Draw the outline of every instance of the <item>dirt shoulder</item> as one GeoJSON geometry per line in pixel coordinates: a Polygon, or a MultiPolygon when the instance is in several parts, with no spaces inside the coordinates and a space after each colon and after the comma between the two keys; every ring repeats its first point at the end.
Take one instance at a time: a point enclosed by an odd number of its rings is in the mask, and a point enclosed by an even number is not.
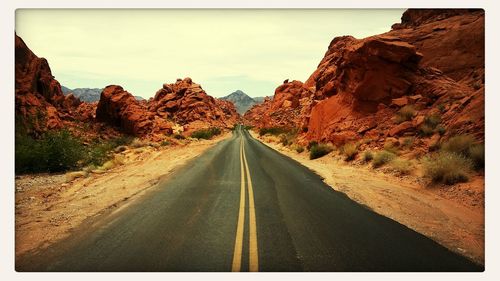
{"type": "Polygon", "coordinates": [[[52,175],[43,174],[37,175],[27,175],[16,177],[15,220],[16,256],[35,249],[41,249],[67,236],[86,219],[97,216],[110,209],[137,198],[146,190],[156,185],[160,179],[169,174],[176,168],[197,156],[220,141],[230,137],[230,132],[211,140],[193,141],[183,145],[156,147],[149,146],[129,149],[120,153],[123,157],[124,164],[113,168],[103,173],[89,173],[86,177],[82,177],[69,181],[68,174],[52,175]]]}
{"type": "Polygon", "coordinates": [[[420,233],[429,237],[453,251],[466,256],[484,265],[484,177],[476,176],[469,183],[459,184],[452,187],[438,187],[428,188],[419,178],[405,177],[400,177],[374,170],[366,165],[350,165],[334,155],[330,154],[318,159],[310,160],[306,152],[298,153],[267,138],[251,132],[252,136],[260,140],[265,144],[279,152],[297,161],[315,172],[324,178],[324,182],[336,190],[344,193],[353,200],[420,233]]]}

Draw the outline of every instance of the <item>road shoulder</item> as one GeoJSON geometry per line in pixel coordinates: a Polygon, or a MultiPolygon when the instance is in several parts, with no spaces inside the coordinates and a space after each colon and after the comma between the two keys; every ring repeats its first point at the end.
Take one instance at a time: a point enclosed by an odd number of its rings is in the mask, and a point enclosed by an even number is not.
{"type": "Polygon", "coordinates": [[[116,210],[138,198],[148,190],[156,186],[160,179],[166,178],[177,169],[215,145],[221,141],[231,137],[231,132],[210,140],[193,141],[184,145],[160,147],[144,147],[133,149],[123,152],[125,160],[124,164],[113,168],[101,174],[95,173],[90,173],[85,177],[79,177],[69,181],[68,174],[50,175],[46,174],[28,175],[16,177],[16,219],[15,223],[16,257],[33,250],[40,250],[68,236],[79,226],[88,219],[97,217],[112,210],[116,210]]]}
{"type": "Polygon", "coordinates": [[[366,167],[358,167],[347,165],[329,155],[315,160],[310,160],[305,152],[298,153],[278,144],[259,137],[254,132],[250,132],[252,136],[271,148],[289,157],[310,169],[323,178],[325,183],[337,191],[343,192],[353,200],[380,214],[390,218],[414,230],[427,236],[453,251],[466,256],[479,263],[484,264],[484,209],[481,205],[475,206],[465,205],[444,196],[437,190],[426,188],[421,184],[410,180],[375,171],[366,167]]]}

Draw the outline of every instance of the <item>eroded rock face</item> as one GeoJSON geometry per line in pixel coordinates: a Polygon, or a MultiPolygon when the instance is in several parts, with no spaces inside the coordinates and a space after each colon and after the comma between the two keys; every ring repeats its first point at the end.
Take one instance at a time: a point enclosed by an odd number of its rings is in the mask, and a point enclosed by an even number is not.
{"type": "Polygon", "coordinates": [[[426,116],[435,114],[441,116],[441,125],[446,128],[445,136],[460,133],[474,134],[477,139],[484,139],[484,93],[481,76],[484,72],[484,30],[484,14],[480,11],[457,11],[439,10],[411,11],[406,12],[402,24],[395,26],[393,30],[384,34],[363,39],[346,36],[334,38],[317,69],[303,85],[300,81],[286,82],[277,88],[273,99],[253,108],[245,114],[245,120],[256,127],[288,126],[302,129],[300,139],[304,142],[312,140],[330,142],[340,145],[346,142],[370,139],[382,144],[385,138],[411,136],[416,135],[426,116]],[[416,111],[414,120],[410,122],[396,123],[395,113],[403,106],[412,106],[416,111]],[[462,47],[459,52],[454,44],[461,45],[462,41],[471,43],[472,48],[462,47]],[[440,58],[435,54],[443,54],[440,58]]]}
{"type": "MultiPolygon", "coordinates": [[[[164,84],[162,88],[158,90],[153,100],[149,102],[148,106],[149,110],[162,118],[168,119],[179,124],[188,126],[192,123],[197,124],[203,123],[203,127],[217,126],[218,127],[232,127],[237,121],[239,116],[234,106],[228,102],[216,99],[206,94],[199,84],[194,83],[190,77],[183,79],[178,79],[175,83],[169,84],[164,84]]],[[[196,125],[197,128],[201,126],[196,125]]]]}
{"type": "Polygon", "coordinates": [[[80,100],[72,95],[64,96],[59,83],[52,74],[47,60],[37,57],[27,46],[21,38],[15,35],[15,88],[16,118],[30,129],[32,134],[38,134],[48,129],[54,129],[61,128],[65,119],[73,119],[72,114],[75,109],[81,104],[80,100]]]}
{"type": "Polygon", "coordinates": [[[163,118],[161,118],[152,112],[148,111],[147,107],[137,101],[133,95],[126,91],[120,86],[114,85],[105,87],[102,92],[96,111],[96,119],[99,121],[104,122],[119,128],[124,132],[132,135],[141,136],[145,136],[152,133],[165,134],[172,134],[172,124],[163,118]]]}

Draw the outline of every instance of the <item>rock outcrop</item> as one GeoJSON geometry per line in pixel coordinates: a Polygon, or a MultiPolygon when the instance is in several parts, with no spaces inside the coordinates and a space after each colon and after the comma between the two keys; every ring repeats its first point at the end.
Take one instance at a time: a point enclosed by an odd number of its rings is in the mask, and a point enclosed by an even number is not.
{"type": "Polygon", "coordinates": [[[21,38],[15,35],[15,92],[16,116],[18,124],[25,126],[31,133],[36,135],[48,129],[54,129],[63,127],[63,120],[72,120],[74,117],[72,113],[81,104],[80,100],[72,95],[65,96],[62,92],[59,82],[55,80],[48,63],[46,59],[37,57],[27,46],[21,38]]]}
{"type": "Polygon", "coordinates": [[[348,36],[334,38],[317,69],[305,83],[294,81],[285,83],[277,88],[274,97],[253,108],[245,114],[245,121],[257,127],[292,127],[301,129],[301,141],[305,142],[313,140],[337,144],[364,139],[371,139],[383,144],[386,137],[416,136],[427,116],[439,116],[440,124],[445,130],[444,136],[463,133],[473,134],[478,139],[484,139],[484,15],[483,11],[453,10],[408,10],[403,17],[403,23],[393,26],[393,30],[384,34],[361,39],[348,36]],[[416,115],[405,122],[396,120],[397,113],[403,106],[411,106],[416,115]],[[458,46],[470,44],[471,48],[458,46]]]}
{"type": "MultiPolygon", "coordinates": [[[[191,78],[179,79],[176,83],[164,85],[149,102],[143,99],[139,100],[120,86],[112,85],[105,88],[100,92],[99,102],[83,102],[71,92],[63,93],[62,88],[58,81],[54,79],[47,61],[42,58],[38,58],[26,45],[21,38],[16,35],[16,62],[15,66],[16,76],[16,126],[28,129],[28,133],[36,137],[47,130],[65,128],[70,130],[76,135],[88,140],[98,137],[115,136],[122,133],[148,138],[152,140],[161,140],[167,135],[173,133],[173,127],[177,128],[182,127],[181,131],[189,131],[194,129],[212,127],[229,128],[239,121],[239,115],[231,102],[216,99],[206,94],[200,85],[193,83],[191,78]]],[[[66,87],[64,91],[72,91],[66,87]]]]}
{"type": "Polygon", "coordinates": [[[124,132],[132,135],[141,136],[145,136],[151,134],[172,134],[172,124],[165,119],[158,116],[154,113],[149,111],[147,107],[137,101],[133,95],[123,89],[121,86],[111,85],[103,89],[96,111],[96,120],[104,122],[119,128],[124,132]]]}
{"type": "Polygon", "coordinates": [[[155,96],[148,104],[149,111],[154,112],[157,116],[167,119],[191,129],[214,126],[221,127],[232,127],[237,121],[239,116],[234,106],[230,104],[216,99],[206,94],[200,85],[193,82],[191,78],[179,79],[174,83],[170,84],[164,84],[162,88],[158,90],[155,96]]]}

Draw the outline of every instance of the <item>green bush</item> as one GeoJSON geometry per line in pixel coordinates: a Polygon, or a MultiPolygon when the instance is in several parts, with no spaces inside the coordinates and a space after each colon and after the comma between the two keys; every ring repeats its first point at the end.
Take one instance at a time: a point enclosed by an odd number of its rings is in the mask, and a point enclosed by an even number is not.
{"type": "Polygon", "coordinates": [[[283,146],[287,146],[293,144],[295,141],[297,137],[297,130],[291,130],[287,132],[280,134],[280,142],[283,146]]]}
{"type": "Polygon", "coordinates": [[[84,146],[80,140],[76,138],[67,130],[61,130],[59,131],[51,131],[47,132],[39,139],[34,139],[28,135],[16,135],[15,160],[15,169],[17,174],[29,172],[60,172],[76,168],[84,162],[86,154],[84,146]]]}
{"type": "Polygon", "coordinates": [[[203,139],[211,139],[213,136],[221,134],[221,132],[220,128],[214,127],[210,127],[212,128],[204,129],[197,130],[193,132],[192,132],[191,136],[192,138],[203,139]]]}
{"type": "Polygon", "coordinates": [[[259,135],[262,136],[268,134],[272,135],[276,135],[276,136],[286,132],[287,130],[283,129],[285,128],[277,127],[271,127],[267,128],[261,128],[259,131],[259,135]]]}
{"type": "Polygon", "coordinates": [[[381,150],[383,151],[378,152],[374,155],[372,164],[374,168],[377,168],[382,166],[386,164],[392,160],[396,157],[396,154],[386,150],[381,150]]]}
{"type": "Polygon", "coordinates": [[[411,120],[414,116],[416,113],[415,109],[410,105],[409,105],[402,107],[396,114],[396,123],[400,123],[411,120]]]}
{"type": "Polygon", "coordinates": [[[372,152],[370,151],[365,151],[363,154],[363,158],[362,156],[363,161],[367,163],[371,161],[372,159],[373,161],[373,157],[374,157],[372,152]]]}
{"type": "Polygon", "coordinates": [[[418,129],[418,135],[424,137],[432,136],[434,133],[434,128],[433,128],[428,125],[424,123],[425,124],[420,125],[418,129]]]}
{"type": "Polygon", "coordinates": [[[356,144],[352,143],[347,143],[341,147],[341,153],[344,154],[345,158],[345,161],[350,161],[354,160],[358,152],[358,147],[356,144]]]}
{"type": "Polygon", "coordinates": [[[312,147],[318,145],[318,142],[316,141],[310,141],[307,146],[307,150],[311,150],[312,147]]]}
{"type": "Polygon", "coordinates": [[[317,145],[313,145],[310,149],[310,159],[314,159],[319,158],[331,152],[334,149],[330,146],[325,144],[315,144],[317,145]]]}
{"type": "Polygon", "coordinates": [[[169,146],[171,144],[170,141],[166,140],[164,140],[159,144],[162,146],[169,146]]]}
{"type": "Polygon", "coordinates": [[[450,152],[440,152],[430,157],[425,158],[423,162],[424,170],[424,175],[432,180],[432,182],[439,183],[443,183],[449,185],[461,182],[468,182],[468,173],[472,165],[471,161],[462,155],[450,152]]]}

